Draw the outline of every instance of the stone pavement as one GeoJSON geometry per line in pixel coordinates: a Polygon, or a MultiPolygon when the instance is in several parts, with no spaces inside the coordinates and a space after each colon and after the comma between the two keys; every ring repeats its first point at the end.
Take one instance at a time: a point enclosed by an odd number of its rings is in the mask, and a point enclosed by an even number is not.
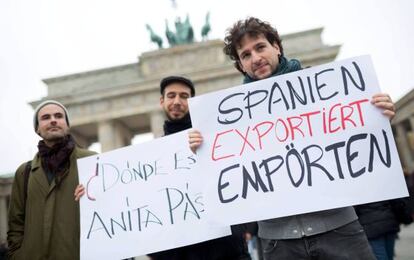
{"type": "Polygon", "coordinates": [[[414,222],[413,224],[406,226],[402,226],[399,234],[399,238],[396,242],[395,253],[396,255],[395,260],[414,260],[414,222]]]}

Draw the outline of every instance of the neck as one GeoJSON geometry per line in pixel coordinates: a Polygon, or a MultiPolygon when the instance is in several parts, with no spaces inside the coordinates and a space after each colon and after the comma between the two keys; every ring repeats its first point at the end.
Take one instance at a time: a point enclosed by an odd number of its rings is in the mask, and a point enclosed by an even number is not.
{"type": "Polygon", "coordinates": [[[67,135],[61,138],[49,139],[43,139],[44,144],[48,147],[51,148],[53,148],[56,144],[61,143],[62,143],[66,140],[64,139],[69,139],[69,136],[67,135]]]}
{"type": "Polygon", "coordinates": [[[51,148],[56,144],[63,140],[64,139],[54,140],[47,140],[43,139],[44,142],[46,146],[50,147],[51,148]]]}
{"type": "MultiPolygon", "coordinates": [[[[274,72],[267,78],[274,76],[282,75],[283,74],[296,71],[301,69],[301,66],[299,61],[294,59],[288,60],[286,57],[282,56],[279,59],[279,63],[274,72]]],[[[250,76],[246,74],[244,78],[243,84],[244,83],[248,83],[253,82],[259,80],[257,79],[251,78],[250,76]]]]}
{"type": "Polygon", "coordinates": [[[183,118],[176,120],[169,120],[165,121],[164,126],[164,131],[165,135],[167,135],[182,131],[188,129],[192,127],[191,124],[190,114],[186,114],[183,118]]]}

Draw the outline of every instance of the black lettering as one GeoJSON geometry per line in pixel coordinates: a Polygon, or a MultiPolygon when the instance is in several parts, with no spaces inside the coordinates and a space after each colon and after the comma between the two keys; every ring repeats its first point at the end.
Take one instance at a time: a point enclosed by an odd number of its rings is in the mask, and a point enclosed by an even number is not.
{"type": "Polygon", "coordinates": [[[277,82],[275,82],[272,87],[270,93],[269,98],[268,109],[268,113],[271,114],[272,114],[272,105],[281,101],[283,97],[283,100],[286,110],[289,110],[290,107],[286,99],[282,90],[277,82]],[[276,88],[278,89],[280,94],[281,98],[278,99],[274,101],[273,100],[274,90],[275,92],[276,88]]]}
{"type": "Polygon", "coordinates": [[[87,239],[89,239],[91,234],[91,232],[95,232],[95,231],[103,229],[108,237],[112,239],[112,238],[109,232],[101,218],[97,212],[94,212],[92,219],[92,222],[90,228],[88,232],[87,239]],[[101,225],[102,226],[94,229],[91,229],[94,227],[95,219],[97,219],[101,225]]]}
{"type": "Polygon", "coordinates": [[[225,101],[226,101],[236,96],[243,95],[245,94],[241,93],[235,93],[228,96],[221,101],[218,108],[218,111],[221,115],[226,114],[230,114],[234,112],[236,112],[236,116],[234,119],[230,119],[226,118],[224,120],[220,119],[220,116],[217,117],[217,119],[218,123],[223,124],[231,124],[237,122],[243,115],[243,110],[239,108],[235,107],[236,108],[225,109],[222,107],[225,101]],[[238,113],[238,117],[237,115],[238,113]]]}
{"type": "Polygon", "coordinates": [[[300,83],[301,91],[301,95],[295,90],[291,82],[287,80],[286,82],[289,90],[292,107],[292,109],[295,109],[296,107],[295,99],[301,103],[302,105],[306,105],[307,103],[307,98],[302,81],[300,77],[298,77],[299,80],[301,84],[300,83]]]}
{"type": "Polygon", "coordinates": [[[168,206],[169,210],[171,224],[175,224],[174,223],[173,211],[179,207],[183,201],[184,200],[184,196],[182,192],[180,190],[173,188],[167,188],[165,189],[166,193],[168,202],[168,206]],[[170,190],[177,191],[180,197],[180,198],[178,203],[174,203],[177,204],[173,206],[171,197],[170,192],[170,190]]]}
{"type": "Polygon", "coordinates": [[[147,209],[145,209],[147,212],[147,217],[145,223],[145,227],[149,226],[148,225],[148,223],[153,223],[158,224],[162,226],[163,225],[161,221],[154,213],[147,209]],[[152,216],[154,220],[150,220],[150,217],[152,216]]]}
{"type": "Polygon", "coordinates": [[[370,134],[370,148],[369,161],[368,172],[372,172],[373,168],[374,154],[374,145],[382,163],[388,168],[390,168],[391,164],[391,156],[390,151],[389,144],[386,132],[383,129],[382,131],[384,138],[385,148],[386,158],[384,159],[383,155],[380,150],[378,142],[375,136],[376,135],[370,134]]]}
{"type": "Polygon", "coordinates": [[[125,231],[126,231],[127,228],[126,227],[124,216],[124,212],[121,212],[121,221],[122,223],[119,222],[114,220],[113,218],[110,218],[110,222],[111,226],[112,235],[115,235],[114,224],[115,224],[125,231]]]}
{"type": "Polygon", "coordinates": [[[366,168],[364,167],[355,172],[353,171],[351,163],[358,155],[358,152],[355,152],[351,153],[351,144],[356,141],[359,140],[365,139],[367,136],[367,134],[356,134],[358,135],[351,136],[347,143],[346,150],[346,154],[348,166],[349,174],[350,172],[351,177],[355,178],[363,174],[364,173],[366,168]]]}
{"type": "Polygon", "coordinates": [[[259,185],[263,192],[268,192],[268,190],[266,186],[262,180],[260,176],[258,168],[255,162],[253,161],[251,162],[254,174],[254,180],[251,176],[244,165],[242,170],[243,178],[243,182],[242,197],[245,198],[247,197],[247,193],[249,184],[257,191],[259,190],[259,185]]]}
{"type": "Polygon", "coordinates": [[[329,151],[333,150],[338,173],[340,179],[344,179],[344,177],[343,173],[339,156],[338,151],[338,149],[345,146],[345,142],[343,141],[341,142],[335,143],[330,145],[326,147],[325,146],[325,151],[329,152],[329,151]]]}
{"type": "Polygon", "coordinates": [[[343,66],[341,66],[342,77],[344,86],[344,91],[345,95],[348,95],[349,91],[348,86],[348,82],[347,78],[349,78],[354,86],[362,91],[365,91],[365,82],[363,76],[359,67],[357,63],[356,62],[352,62],[357,72],[360,84],[359,86],[354,79],[349,71],[343,66]]]}
{"type": "Polygon", "coordinates": [[[102,181],[103,179],[102,185],[103,183],[103,191],[105,192],[116,185],[118,183],[119,177],[119,171],[116,166],[108,163],[103,163],[102,165],[101,163],[102,181]],[[108,184],[105,180],[107,175],[111,173],[113,173],[116,177],[114,181],[109,186],[108,184]],[[111,171],[107,168],[112,168],[113,170],[111,171]],[[108,169],[108,171],[105,171],[105,169],[108,169]]]}
{"type": "Polygon", "coordinates": [[[175,168],[174,168],[175,170],[180,169],[190,169],[190,167],[179,166],[179,161],[183,161],[183,159],[178,158],[178,152],[177,152],[175,153],[174,154],[174,162],[175,168]]]}
{"type": "MultiPolygon", "coordinates": [[[[307,78],[308,85],[310,97],[312,103],[315,103],[315,101],[313,93],[312,85],[311,81],[311,77],[307,76],[306,78],[307,78]]],[[[304,85],[301,78],[299,77],[298,77],[300,81],[300,84],[303,86],[304,85]]]]}
{"type": "Polygon", "coordinates": [[[252,117],[251,108],[252,108],[258,105],[264,101],[267,97],[268,95],[268,91],[264,90],[257,90],[253,91],[248,91],[247,95],[244,98],[244,100],[247,100],[247,104],[245,107],[248,111],[249,118],[251,119],[252,117]],[[252,104],[251,105],[251,101],[252,97],[258,94],[262,94],[260,93],[265,94],[261,99],[252,104]]]}
{"type": "MultiPolygon", "coordinates": [[[[305,162],[308,174],[307,176],[308,182],[308,186],[312,186],[312,167],[316,167],[322,171],[326,174],[330,181],[333,181],[334,179],[325,168],[321,165],[317,163],[323,156],[323,150],[320,146],[316,145],[309,145],[303,149],[301,153],[303,154],[305,158],[305,162]],[[319,157],[316,159],[310,162],[309,152],[307,151],[313,148],[316,148],[317,151],[319,151],[319,157]]],[[[312,154],[316,154],[315,149],[312,149],[314,150],[310,152],[312,154]]]]}
{"type": "Polygon", "coordinates": [[[305,173],[304,170],[304,164],[302,159],[298,152],[294,147],[293,142],[290,147],[287,144],[286,147],[287,151],[288,149],[288,153],[286,155],[286,160],[285,158],[286,163],[286,167],[288,172],[288,175],[294,187],[299,187],[302,182],[304,178],[305,173]],[[296,158],[296,159],[300,166],[301,170],[300,177],[298,181],[296,183],[295,180],[293,178],[290,166],[290,162],[289,158],[296,158]]]}
{"type": "Polygon", "coordinates": [[[332,71],[334,71],[334,69],[330,68],[332,69],[326,69],[319,72],[314,75],[315,79],[315,83],[318,95],[321,101],[322,100],[327,100],[337,95],[339,93],[336,91],[330,95],[326,97],[321,95],[321,89],[328,85],[325,84],[325,83],[319,85],[318,80],[320,75],[327,72],[332,71]]]}
{"type": "Polygon", "coordinates": [[[264,167],[266,174],[266,175],[268,182],[269,189],[270,191],[274,191],[273,182],[272,184],[271,175],[274,173],[283,165],[284,161],[283,157],[279,155],[275,156],[273,156],[263,160],[259,167],[264,167]],[[280,162],[276,167],[276,168],[271,171],[269,169],[269,163],[276,160],[280,160],[280,162]]]}
{"type": "Polygon", "coordinates": [[[219,198],[221,203],[228,203],[234,201],[238,196],[238,194],[235,195],[229,199],[224,199],[223,197],[222,190],[228,186],[229,186],[229,182],[224,182],[226,183],[222,184],[222,178],[224,173],[230,170],[237,168],[241,167],[240,166],[239,164],[235,164],[224,169],[220,172],[220,174],[218,182],[218,192],[219,198]]]}

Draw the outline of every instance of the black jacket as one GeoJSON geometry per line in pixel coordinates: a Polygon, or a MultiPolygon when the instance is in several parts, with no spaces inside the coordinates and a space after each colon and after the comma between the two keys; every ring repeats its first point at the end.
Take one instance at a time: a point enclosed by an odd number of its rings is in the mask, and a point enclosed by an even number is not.
{"type": "Polygon", "coordinates": [[[381,201],[367,204],[359,205],[354,207],[359,218],[359,221],[363,227],[366,233],[368,239],[373,239],[379,236],[391,233],[398,233],[400,229],[399,228],[399,223],[392,209],[390,201],[381,201]]]}

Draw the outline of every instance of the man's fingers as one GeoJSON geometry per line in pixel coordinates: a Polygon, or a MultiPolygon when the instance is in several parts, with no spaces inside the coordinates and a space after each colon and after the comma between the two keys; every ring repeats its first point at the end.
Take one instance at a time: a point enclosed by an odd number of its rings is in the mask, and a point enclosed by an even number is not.
{"type": "Polygon", "coordinates": [[[75,197],[75,201],[79,201],[81,197],[85,194],[85,189],[83,185],[81,184],[80,184],[76,187],[74,195],[75,197]]]}
{"type": "Polygon", "coordinates": [[[79,201],[81,197],[85,194],[85,190],[84,189],[80,191],[75,195],[75,201],[79,201]]]}
{"type": "Polygon", "coordinates": [[[395,115],[395,112],[394,112],[390,110],[384,110],[383,113],[385,115],[391,120],[395,115]]]}
{"type": "Polygon", "coordinates": [[[373,104],[376,105],[374,106],[381,108],[390,110],[394,111],[394,104],[390,102],[378,102],[373,104]]]}

